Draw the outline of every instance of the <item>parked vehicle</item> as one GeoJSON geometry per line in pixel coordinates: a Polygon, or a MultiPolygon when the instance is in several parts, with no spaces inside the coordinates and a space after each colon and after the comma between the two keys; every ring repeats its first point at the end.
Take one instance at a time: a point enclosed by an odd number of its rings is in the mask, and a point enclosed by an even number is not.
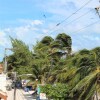
{"type": "Polygon", "coordinates": [[[16,88],[22,88],[22,83],[19,81],[17,81],[16,84],[16,88]]]}

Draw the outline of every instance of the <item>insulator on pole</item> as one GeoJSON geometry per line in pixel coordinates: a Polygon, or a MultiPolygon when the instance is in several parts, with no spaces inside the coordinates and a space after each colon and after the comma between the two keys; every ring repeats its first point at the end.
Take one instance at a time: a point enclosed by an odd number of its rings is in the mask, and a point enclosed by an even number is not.
{"type": "Polygon", "coordinates": [[[95,8],[97,15],[98,13],[98,15],[100,19],[100,15],[99,12],[100,6],[95,8]]]}

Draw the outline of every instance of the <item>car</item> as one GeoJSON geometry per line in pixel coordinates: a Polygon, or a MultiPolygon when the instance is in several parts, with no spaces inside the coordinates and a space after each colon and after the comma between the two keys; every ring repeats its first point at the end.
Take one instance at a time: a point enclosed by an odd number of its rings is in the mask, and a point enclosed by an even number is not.
{"type": "Polygon", "coordinates": [[[20,89],[21,87],[22,89],[22,85],[21,81],[16,81],[16,85],[15,83],[16,88],[20,89]]]}

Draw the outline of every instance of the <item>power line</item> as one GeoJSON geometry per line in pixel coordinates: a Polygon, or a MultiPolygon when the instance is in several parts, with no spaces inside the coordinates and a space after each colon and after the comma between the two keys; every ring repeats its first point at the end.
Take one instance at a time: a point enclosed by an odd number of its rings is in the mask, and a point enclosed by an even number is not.
{"type": "Polygon", "coordinates": [[[92,1],[93,0],[90,0],[87,2],[81,7],[69,16],[57,24],[55,25],[58,26],[64,22],[68,19],[79,11],[92,1]]]}
{"type": "MultiPolygon", "coordinates": [[[[83,8],[93,0],[90,0],[87,2],[82,6],[73,13],[66,18],[60,22],[56,24],[56,26],[51,29],[51,31],[55,29],[56,27],[60,25],[71,17],[83,8]]],[[[46,32],[49,33],[49,32],[50,31],[46,32]]]]}
{"type": "MultiPolygon", "coordinates": [[[[88,13],[92,11],[92,9],[90,10],[78,17],[68,23],[63,26],[64,28],[64,26],[76,21],[88,14],[88,13]]],[[[56,30],[55,30],[50,33],[52,33],[59,30],[60,29],[56,30]]]]}
{"type": "Polygon", "coordinates": [[[100,20],[98,20],[94,22],[80,29],[73,32],[71,33],[76,33],[80,31],[93,25],[99,22],[100,20]]]}
{"type": "Polygon", "coordinates": [[[88,13],[92,11],[92,9],[82,15],[76,18],[70,22],[64,25],[64,26],[76,21],[88,14],[88,13]]]}
{"type": "MultiPolygon", "coordinates": [[[[88,25],[84,26],[84,27],[73,32],[70,33],[76,33],[80,31],[93,25],[99,22],[100,20],[98,20],[88,25]]],[[[58,31],[59,30],[56,30],[51,33],[58,31]]]]}

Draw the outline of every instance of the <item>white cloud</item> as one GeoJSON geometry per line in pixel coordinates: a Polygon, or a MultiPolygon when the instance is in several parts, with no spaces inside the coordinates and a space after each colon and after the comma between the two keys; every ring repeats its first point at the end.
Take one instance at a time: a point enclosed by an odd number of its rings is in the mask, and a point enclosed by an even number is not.
{"type": "Polygon", "coordinates": [[[30,23],[33,25],[39,25],[43,24],[42,21],[38,20],[35,20],[30,23]]]}
{"type": "Polygon", "coordinates": [[[39,39],[43,37],[43,36],[44,35],[39,33],[40,30],[39,30],[41,26],[43,23],[41,20],[26,20],[28,19],[24,20],[26,19],[21,20],[23,19],[19,20],[18,21],[20,25],[18,26],[12,27],[14,26],[6,28],[5,28],[0,31],[0,45],[6,47],[7,46],[11,46],[10,40],[9,40],[8,36],[10,36],[14,38],[20,39],[24,42],[28,44],[30,44],[31,42],[31,44],[35,43],[37,39],[39,39]]]}
{"type": "Polygon", "coordinates": [[[88,35],[83,35],[83,38],[88,40],[91,41],[95,41],[98,45],[100,41],[100,37],[91,35],[92,36],[88,35]]]}
{"type": "Polygon", "coordinates": [[[9,33],[11,32],[11,29],[10,28],[6,28],[2,31],[9,33]]]}
{"type": "Polygon", "coordinates": [[[18,21],[22,23],[34,26],[37,25],[42,25],[43,23],[43,21],[41,20],[36,20],[24,19],[19,19],[18,21]]]}
{"type": "Polygon", "coordinates": [[[42,33],[48,33],[49,30],[45,29],[41,30],[44,32],[42,33]]]}
{"type": "Polygon", "coordinates": [[[99,33],[100,35],[100,24],[96,24],[93,29],[94,29],[95,34],[96,33],[99,33]]]}
{"type": "MultiPolygon", "coordinates": [[[[87,2],[89,1],[85,0],[53,0],[51,3],[51,0],[46,1],[40,0],[41,1],[37,1],[38,2],[37,6],[38,6],[40,10],[48,14],[47,17],[46,22],[42,21],[44,20],[39,20],[23,19],[19,19],[18,21],[20,24],[20,26],[18,26],[11,28],[6,28],[4,31],[4,32],[9,33],[16,34],[16,37],[19,39],[23,40],[25,42],[30,43],[30,42],[32,43],[38,39],[39,41],[43,36],[48,35],[55,37],[53,36],[58,34],[55,33],[57,33],[64,32],[70,35],[72,35],[73,32],[78,30],[84,27],[84,25],[88,25],[91,21],[89,18],[93,16],[94,18],[93,14],[95,14],[93,11],[93,13],[88,15],[84,18],[83,18],[78,22],[74,22],[71,24],[67,25],[62,25],[62,24],[58,27],[54,29],[53,29],[56,24],[58,24],[55,22],[60,22],[66,18],[71,14],[82,6],[87,2]],[[51,34],[52,31],[56,30],[57,28],[58,30],[54,32],[51,34]],[[50,14],[50,16],[48,15],[50,14]],[[49,19],[48,17],[49,16],[49,19]]],[[[94,9],[98,4],[99,6],[98,0],[93,0],[85,7],[74,16],[73,15],[70,19],[66,20],[65,24],[68,22],[69,22],[85,12],[87,12],[88,8],[92,8],[94,9]]],[[[83,42],[86,42],[87,44],[87,39],[88,41],[90,37],[91,39],[89,40],[93,41],[91,36],[87,38],[85,37],[79,37],[77,36],[73,39],[76,44],[74,44],[76,49],[84,46],[80,46],[83,42]],[[77,40],[76,39],[75,41],[76,37],[78,37],[77,40]]],[[[100,24],[96,25],[90,30],[97,33],[99,33],[100,31],[100,24]]],[[[87,32],[85,32],[89,29],[87,29],[83,30],[82,30],[78,33],[87,34],[87,32]]],[[[100,39],[95,38],[98,40],[100,39]]],[[[75,34],[77,33],[78,35],[77,31],[75,34]]],[[[84,45],[85,46],[87,47],[88,46],[84,45]]]]}
{"type": "Polygon", "coordinates": [[[73,50],[77,51],[81,49],[87,48],[88,49],[92,49],[92,48],[100,46],[100,35],[95,34],[91,33],[86,34],[78,33],[80,34],[75,34],[70,37],[72,37],[73,45],[72,44],[73,50]]]}
{"type": "MultiPolygon", "coordinates": [[[[90,0],[53,0],[53,2],[50,0],[46,1],[40,1],[44,3],[39,3],[37,4],[39,8],[43,9],[45,12],[49,12],[50,13],[62,15],[66,16],[72,13],[81,7],[86,4],[86,6],[82,8],[84,9],[93,8],[93,9],[98,6],[99,6],[99,1],[97,0],[91,0],[87,5],[86,3],[90,0]]],[[[83,9],[82,13],[84,11],[83,9]]]]}
{"type": "Polygon", "coordinates": [[[9,42],[7,38],[5,33],[2,31],[0,31],[0,45],[4,47],[6,47],[9,43],[7,42],[9,42]]]}
{"type": "Polygon", "coordinates": [[[39,39],[43,37],[42,36],[40,32],[39,34],[41,27],[41,25],[44,23],[40,20],[26,20],[28,19],[24,20],[26,19],[21,19],[20,21],[19,19],[20,25],[21,26],[18,26],[10,28],[5,29],[6,32],[11,32],[9,33],[15,34],[15,38],[19,39],[28,44],[32,43],[30,44],[32,44],[36,42],[37,38],[39,39]]]}

